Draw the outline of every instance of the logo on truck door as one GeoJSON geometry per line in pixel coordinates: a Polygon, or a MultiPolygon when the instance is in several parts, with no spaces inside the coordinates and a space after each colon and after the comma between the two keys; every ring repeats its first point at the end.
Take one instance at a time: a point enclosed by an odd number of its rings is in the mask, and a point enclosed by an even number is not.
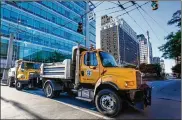
{"type": "Polygon", "coordinates": [[[86,72],[87,76],[91,76],[92,75],[92,71],[88,70],[86,72]]]}

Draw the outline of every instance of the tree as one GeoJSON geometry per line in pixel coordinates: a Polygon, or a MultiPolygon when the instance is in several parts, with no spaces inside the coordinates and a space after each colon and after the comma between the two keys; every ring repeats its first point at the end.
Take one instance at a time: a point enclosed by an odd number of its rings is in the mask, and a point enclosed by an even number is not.
{"type": "Polygon", "coordinates": [[[177,24],[178,27],[181,27],[181,10],[177,10],[173,15],[171,20],[169,20],[167,24],[170,25],[177,24]]]}
{"type": "Polygon", "coordinates": [[[176,64],[176,65],[172,67],[172,71],[175,73],[178,73],[178,78],[180,78],[181,72],[181,64],[176,64]]]}
{"type": "Polygon", "coordinates": [[[147,73],[146,66],[146,65],[147,64],[144,63],[140,64],[139,69],[142,73],[147,73]]]}
{"type": "Polygon", "coordinates": [[[124,68],[132,68],[136,69],[137,66],[136,65],[132,65],[128,64],[130,65],[125,65],[124,68]]]}
{"type": "Polygon", "coordinates": [[[170,59],[174,59],[181,55],[181,31],[178,31],[178,32],[174,34],[173,32],[171,33],[165,38],[167,41],[166,43],[159,47],[159,50],[163,52],[162,58],[163,56],[165,59],[170,58],[170,59]]]}
{"type": "MultiPolygon", "coordinates": [[[[181,53],[181,30],[179,30],[175,33],[173,33],[173,32],[168,35],[164,38],[168,41],[166,43],[159,47],[159,50],[163,52],[162,58],[163,56],[166,59],[176,59],[177,57],[177,60],[179,55],[180,57],[181,53]]],[[[177,27],[180,27],[181,25],[181,11],[179,10],[177,11],[173,14],[172,19],[168,21],[168,25],[172,25],[177,24],[177,27]]]]}
{"type": "Polygon", "coordinates": [[[150,74],[155,73],[156,73],[159,78],[160,76],[161,70],[162,70],[160,65],[158,64],[148,64],[142,63],[144,64],[140,64],[139,69],[142,73],[152,73],[150,74]]]}

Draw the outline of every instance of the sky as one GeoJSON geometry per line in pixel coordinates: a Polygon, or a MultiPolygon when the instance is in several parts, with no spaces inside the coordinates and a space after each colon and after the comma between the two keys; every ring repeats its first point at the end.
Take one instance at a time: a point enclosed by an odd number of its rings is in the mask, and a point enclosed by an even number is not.
{"type": "MultiPolygon", "coordinates": [[[[158,47],[166,43],[165,36],[167,36],[170,32],[174,32],[178,30],[180,28],[178,28],[174,25],[167,25],[167,23],[172,17],[173,13],[177,11],[177,10],[181,10],[181,5],[180,1],[158,1],[159,7],[157,10],[152,10],[151,3],[151,2],[141,7],[149,14],[149,15],[157,21],[157,23],[153,20],[144,12],[140,9],[140,10],[142,14],[148,22],[149,26],[146,22],[137,9],[129,13],[133,18],[132,20],[127,14],[126,14],[119,17],[119,18],[123,18],[132,28],[137,34],[144,34],[146,38],[147,36],[147,30],[149,31],[150,41],[152,45],[153,53],[153,57],[161,57],[163,52],[159,51],[158,47]],[[134,18],[137,23],[137,25],[133,20],[134,18]],[[149,24],[151,27],[150,29],[149,24]]],[[[118,1],[113,1],[113,3],[109,2],[105,1],[96,8],[95,7],[94,11],[96,14],[96,47],[100,49],[100,38],[101,18],[100,16],[104,15],[113,16],[114,19],[117,15],[120,15],[126,12],[124,11],[120,11],[115,13],[109,14],[112,12],[117,11],[122,9],[119,7],[107,10],[104,10],[108,8],[116,7],[115,3],[118,1]]],[[[165,72],[168,73],[172,73],[171,69],[175,64],[174,60],[170,59],[167,59],[161,58],[164,59],[165,67],[165,72]]],[[[148,1],[138,1],[136,2],[140,5],[148,1]]],[[[125,7],[132,5],[130,4],[132,3],[128,3],[123,6],[125,7]]],[[[101,2],[97,1],[92,2],[97,5],[101,2]]],[[[136,7],[134,6],[129,8],[126,10],[128,11],[132,9],[136,7]]],[[[121,3],[122,4],[128,1],[120,1],[121,3]]]]}

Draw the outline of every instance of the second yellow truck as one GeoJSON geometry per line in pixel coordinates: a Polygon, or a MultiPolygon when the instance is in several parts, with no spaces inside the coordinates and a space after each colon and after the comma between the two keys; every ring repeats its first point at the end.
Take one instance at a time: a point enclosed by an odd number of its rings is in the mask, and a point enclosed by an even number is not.
{"type": "Polygon", "coordinates": [[[16,60],[15,63],[15,67],[9,69],[8,74],[8,86],[10,87],[15,86],[17,90],[20,90],[24,88],[24,87],[35,88],[33,87],[38,87],[42,85],[41,81],[39,80],[40,76],[40,63],[33,62],[21,60],[16,60]]]}

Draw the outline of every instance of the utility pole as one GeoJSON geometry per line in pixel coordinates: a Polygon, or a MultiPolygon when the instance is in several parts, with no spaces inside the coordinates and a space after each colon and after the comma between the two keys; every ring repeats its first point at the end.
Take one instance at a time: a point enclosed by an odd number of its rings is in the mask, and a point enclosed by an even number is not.
{"type": "Polygon", "coordinates": [[[1,80],[1,83],[7,84],[8,75],[8,71],[10,67],[11,68],[12,61],[13,49],[13,42],[14,36],[12,32],[10,35],[9,45],[8,43],[8,48],[7,57],[6,64],[5,68],[3,72],[3,76],[1,80]]]}
{"type": "Polygon", "coordinates": [[[148,60],[148,64],[150,64],[150,50],[149,39],[150,39],[149,35],[149,31],[147,31],[147,35],[148,37],[147,42],[148,50],[148,54],[147,58],[148,60]]]}
{"type": "Polygon", "coordinates": [[[137,51],[137,63],[138,69],[140,65],[139,62],[140,62],[139,57],[140,57],[139,52],[140,52],[139,49],[140,51],[139,46],[138,44],[137,51]]]}
{"type": "Polygon", "coordinates": [[[121,58],[120,53],[120,49],[119,40],[120,42],[119,37],[119,33],[120,35],[119,30],[119,24],[120,26],[119,21],[116,22],[118,22],[116,28],[117,26],[117,31],[118,35],[117,33],[118,43],[118,63],[120,67],[121,63],[120,58],[121,58]]]}

